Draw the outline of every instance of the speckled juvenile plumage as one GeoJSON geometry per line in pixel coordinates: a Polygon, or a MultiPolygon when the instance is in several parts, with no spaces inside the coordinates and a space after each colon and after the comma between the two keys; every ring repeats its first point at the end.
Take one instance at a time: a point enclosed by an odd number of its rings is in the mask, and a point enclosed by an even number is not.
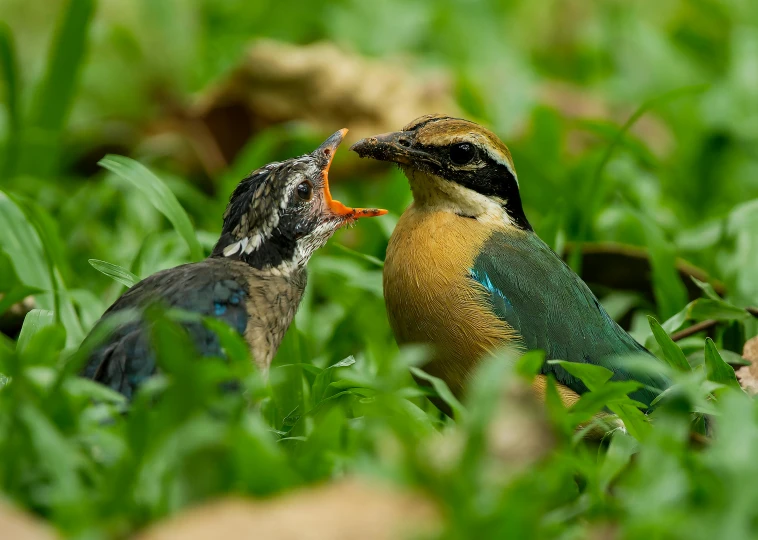
{"type": "MultiPolygon", "coordinates": [[[[297,309],[305,287],[306,273],[304,268],[289,276],[273,275],[267,271],[254,268],[243,262],[218,258],[211,258],[201,262],[184,265],[154,274],[134,286],[106,311],[104,317],[125,309],[144,310],[151,302],[160,301],[165,305],[222,320],[246,338],[256,364],[263,370],[267,369],[297,309]]],[[[103,383],[129,397],[147,377],[155,373],[156,363],[149,332],[144,322],[138,320],[119,327],[102,346],[98,347],[91,356],[84,372],[84,376],[103,383]]],[[[188,331],[197,349],[205,356],[224,357],[216,334],[199,322],[184,322],[184,326],[188,331]]]]}
{"type": "MultiPolygon", "coordinates": [[[[258,169],[240,183],[232,195],[225,213],[221,236],[208,259],[159,272],[137,283],[115,302],[104,314],[103,320],[118,312],[131,309],[137,317],[130,322],[121,324],[90,356],[83,375],[105,384],[129,397],[158,368],[152,346],[149,324],[141,317],[142,312],[153,303],[224,321],[244,337],[259,368],[266,372],[296,312],[306,285],[306,264],[313,252],[324,244],[338,228],[358,218],[382,215],[384,210],[350,208],[330,198],[327,171],[346,129],[333,135],[312,153],[258,169]]],[[[215,333],[198,321],[181,323],[188,332],[201,356],[224,357],[224,352],[215,333]]]]}
{"type": "MultiPolygon", "coordinates": [[[[522,350],[542,349],[548,358],[601,365],[614,372],[613,380],[635,379],[646,386],[630,395],[647,406],[668,383],[665,377],[620,365],[615,359],[618,354],[649,353],[611,319],[583,281],[535,234],[523,211],[516,174],[510,152],[494,134],[471,121],[430,114],[413,121],[401,131],[362,139],[351,148],[361,155],[398,163],[409,179],[415,202],[401,217],[390,240],[384,270],[384,289],[390,323],[398,343],[425,343],[433,345],[435,356],[425,369],[446,381],[455,393],[460,393],[481,356],[506,343],[522,350]]],[[[545,363],[534,389],[544,395],[545,375],[552,374],[558,382],[563,401],[571,403],[587,390],[583,383],[560,366],[545,363]]]]}

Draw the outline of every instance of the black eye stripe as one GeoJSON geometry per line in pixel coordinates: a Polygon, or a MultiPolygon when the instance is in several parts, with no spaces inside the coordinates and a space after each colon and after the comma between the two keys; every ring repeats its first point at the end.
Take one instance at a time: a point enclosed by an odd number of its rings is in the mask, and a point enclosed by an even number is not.
{"type": "Polygon", "coordinates": [[[426,160],[421,162],[428,171],[445,179],[459,184],[465,187],[488,197],[496,197],[504,202],[503,206],[509,215],[519,227],[525,230],[533,230],[523,210],[518,185],[514,173],[507,165],[494,159],[488,152],[476,147],[477,167],[463,167],[452,162],[450,151],[451,145],[417,145],[416,149],[426,156],[426,160]]]}

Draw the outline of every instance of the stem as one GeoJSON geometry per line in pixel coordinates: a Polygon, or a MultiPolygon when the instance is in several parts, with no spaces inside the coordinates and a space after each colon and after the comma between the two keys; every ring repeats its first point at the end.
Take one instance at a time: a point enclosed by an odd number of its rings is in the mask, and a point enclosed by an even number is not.
{"type": "MultiPolygon", "coordinates": [[[[670,336],[673,341],[678,341],[702,331],[709,329],[717,325],[719,321],[712,319],[707,319],[680,331],[672,334],[670,336]]],[[[754,317],[758,318],[758,307],[752,306],[745,308],[748,313],[754,317]]]]}

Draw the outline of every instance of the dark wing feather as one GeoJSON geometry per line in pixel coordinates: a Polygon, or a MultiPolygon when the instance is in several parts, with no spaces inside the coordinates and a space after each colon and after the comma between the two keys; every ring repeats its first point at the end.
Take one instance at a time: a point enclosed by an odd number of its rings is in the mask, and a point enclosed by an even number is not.
{"type": "MultiPolygon", "coordinates": [[[[664,377],[646,372],[633,372],[613,361],[613,356],[634,353],[650,353],[613,321],[587,286],[541,239],[531,232],[509,234],[498,232],[490,237],[475,260],[469,275],[487,289],[487,302],[494,313],[520,333],[527,349],[545,350],[547,359],[557,359],[600,365],[614,371],[613,380],[637,380],[646,386],[631,394],[632,398],[649,405],[659,392],[671,384],[664,377]]],[[[557,380],[580,394],[587,391],[586,386],[559,366],[545,363],[542,369],[543,374],[553,373],[557,380]]]]}
{"type": "MultiPolygon", "coordinates": [[[[245,332],[248,316],[245,307],[247,292],[244,281],[229,266],[227,260],[209,259],[203,262],[188,264],[157,273],[137,283],[116,301],[104,314],[102,320],[113,314],[126,309],[133,309],[139,312],[152,303],[158,301],[167,307],[176,308],[206,316],[213,316],[224,321],[241,334],[245,332]]],[[[138,386],[147,378],[155,373],[157,368],[155,355],[151,346],[149,327],[139,319],[118,327],[91,355],[82,375],[108,386],[130,398],[138,386]]],[[[204,356],[221,356],[222,352],[216,334],[198,322],[183,322],[184,326],[192,338],[200,354],[204,356]]]]}

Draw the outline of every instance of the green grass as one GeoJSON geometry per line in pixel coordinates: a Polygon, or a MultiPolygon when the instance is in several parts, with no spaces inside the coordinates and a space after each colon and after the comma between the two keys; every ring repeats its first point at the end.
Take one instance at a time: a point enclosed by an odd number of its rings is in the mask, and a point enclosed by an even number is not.
{"type": "MultiPolygon", "coordinates": [[[[751,538],[757,536],[758,418],[755,402],[738,389],[731,366],[758,325],[744,307],[758,305],[758,160],[754,85],[750,82],[758,12],[751,2],[594,3],[570,8],[566,2],[388,2],[328,1],[318,11],[302,0],[282,11],[276,2],[139,1],[122,5],[73,0],[61,3],[57,22],[27,17],[29,1],[0,0],[6,22],[0,28],[0,74],[4,108],[0,117],[0,314],[31,294],[36,308],[0,338],[0,494],[76,538],[122,537],[191,505],[228,493],[267,496],[353,474],[372,475],[428,493],[442,508],[445,538],[583,538],[611,531],[624,538],[751,538]],[[536,352],[515,359],[506,351],[483,363],[461,404],[440,381],[426,376],[432,390],[417,387],[410,373],[423,377],[424,350],[397,348],[387,324],[381,282],[382,260],[393,222],[411,200],[407,183],[396,169],[356,169],[357,158],[343,149],[332,173],[336,196],[351,204],[385,206],[391,214],[340,233],[311,260],[308,291],[265,382],[253,369],[245,343],[227,328],[206,320],[223,341],[229,360],[197,359],[170,313],[151,313],[162,375],[150,381],[128,408],[120,396],[75,375],[98,336],[81,343],[103,311],[139,277],[205,256],[217,237],[226,200],[235,185],[250,169],[312,149],[325,135],[299,125],[278,125],[256,133],[225,171],[212,174],[187,169],[181,155],[147,135],[166,118],[166,100],[183,105],[235,65],[252,35],[306,44],[324,38],[390,63],[412,57],[414,69],[445,68],[464,114],[492,126],[513,151],[527,214],[540,235],[558,252],[575,243],[617,242],[643,247],[650,259],[649,293],[633,286],[595,290],[639,340],[664,360],[674,385],[650,422],[629,401],[630,383],[609,382],[605,370],[573,367],[592,391],[567,411],[551,386],[543,409],[522,397],[543,356],[536,352]],[[593,414],[608,407],[627,424],[596,445],[581,439],[593,414]],[[710,276],[695,299],[674,267],[679,257],[699,266],[710,276]],[[570,87],[569,105],[583,97],[599,106],[579,113],[544,97],[546,84],[570,87]],[[670,334],[709,318],[719,323],[709,331],[674,342],[670,334]],[[703,414],[711,415],[713,442],[702,449],[690,442],[690,431],[704,431],[703,414]],[[432,392],[448,403],[456,419],[441,416],[426,397],[432,392]],[[240,379],[240,392],[219,392],[219,382],[240,379]]],[[[609,256],[607,273],[615,274],[619,263],[609,256]]]]}

